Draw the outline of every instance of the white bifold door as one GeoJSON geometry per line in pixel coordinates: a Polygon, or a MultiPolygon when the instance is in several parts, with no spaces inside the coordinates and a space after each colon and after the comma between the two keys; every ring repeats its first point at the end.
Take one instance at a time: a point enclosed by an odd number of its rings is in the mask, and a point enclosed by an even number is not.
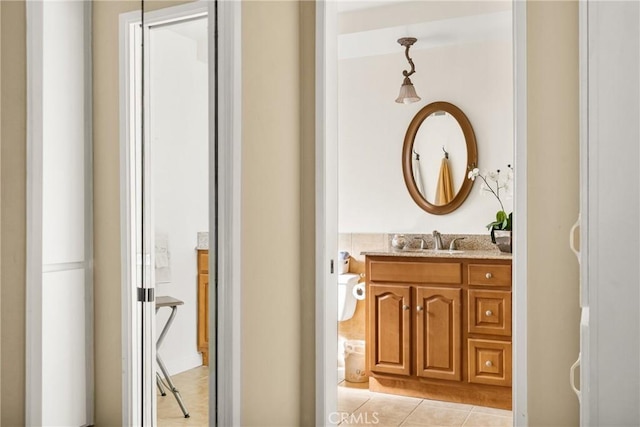
{"type": "Polygon", "coordinates": [[[635,1],[582,1],[580,5],[581,149],[581,212],[580,251],[581,291],[580,302],[582,310],[579,376],[572,370],[574,385],[580,401],[582,426],[640,426],[640,3],[635,1]]]}
{"type": "Polygon", "coordinates": [[[64,0],[27,2],[28,133],[27,156],[27,368],[26,425],[77,426],[93,424],[93,349],[92,235],[91,70],[91,2],[64,0]]]}

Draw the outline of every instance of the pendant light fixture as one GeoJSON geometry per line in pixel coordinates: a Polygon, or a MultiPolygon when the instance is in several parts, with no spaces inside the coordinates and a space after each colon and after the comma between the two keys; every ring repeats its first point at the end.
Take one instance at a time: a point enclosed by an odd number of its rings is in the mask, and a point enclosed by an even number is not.
{"type": "Polygon", "coordinates": [[[411,37],[399,38],[397,42],[405,48],[405,55],[411,67],[410,71],[403,70],[404,79],[399,95],[395,102],[407,104],[419,101],[421,99],[417,94],[413,85],[409,77],[415,73],[415,67],[413,62],[409,55],[409,49],[418,39],[411,37]]]}

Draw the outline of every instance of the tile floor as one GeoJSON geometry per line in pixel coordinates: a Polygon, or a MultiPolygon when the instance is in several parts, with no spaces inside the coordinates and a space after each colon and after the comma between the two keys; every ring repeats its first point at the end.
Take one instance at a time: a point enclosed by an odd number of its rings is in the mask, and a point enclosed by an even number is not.
{"type": "Polygon", "coordinates": [[[205,366],[201,366],[176,375],[172,376],[172,380],[182,396],[185,405],[191,417],[185,419],[174,396],[169,392],[163,397],[157,391],[157,411],[158,425],[162,427],[179,426],[208,426],[208,389],[209,369],[205,366]]]}
{"type": "MultiPolygon", "coordinates": [[[[370,392],[367,383],[350,383],[343,381],[338,385],[338,413],[331,421],[341,421],[340,426],[372,426],[383,427],[400,426],[407,427],[418,426],[423,427],[446,426],[471,427],[512,427],[512,412],[503,410],[476,406],[370,392]]],[[[190,414],[190,418],[184,418],[173,395],[169,394],[163,397],[158,394],[158,425],[162,427],[179,426],[208,426],[208,381],[209,369],[203,366],[172,376],[174,383],[180,392],[190,414]]]]}
{"type": "Polygon", "coordinates": [[[397,426],[412,426],[431,427],[435,426],[482,427],[512,427],[512,412],[498,409],[400,396],[380,393],[370,392],[367,383],[350,383],[343,381],[338,385],[338,413],[335,419],[342,418],[341,426],[376,426],[380,427],[397,426]]]}

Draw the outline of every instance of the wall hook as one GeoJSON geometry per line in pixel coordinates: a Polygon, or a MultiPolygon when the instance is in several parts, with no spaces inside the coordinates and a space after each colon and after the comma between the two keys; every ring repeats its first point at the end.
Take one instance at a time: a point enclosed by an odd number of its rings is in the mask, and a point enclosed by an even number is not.
{"type": "Polygon", "coordinates": [[[442,149],[444,153],[446,159],[450,158],[449,157],[449,154],[445,149],[443,145],[442,148],[442,149]]]}

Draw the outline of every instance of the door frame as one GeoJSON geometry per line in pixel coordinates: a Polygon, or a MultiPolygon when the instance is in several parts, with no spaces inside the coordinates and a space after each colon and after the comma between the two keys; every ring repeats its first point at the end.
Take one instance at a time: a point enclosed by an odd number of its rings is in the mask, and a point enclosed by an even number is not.
{"type": "MultiPolygon", "coordinates": [[[[240,267],[241,241],[240,237],[241,139],[241,7],[237,2],[203,0],[145,13],[145,27],[180,20],[190,17],[208,15],[209,29],[218,24],[218,31],[209,31],[209,57],[218,60],[209,67],[209,172],[209,205],[210,243],[209,271],[213,271],[209,285],[218,291],[209,293],[210,368],[209,397],[210,417],[217,415],[217,420],[210,419],[210,425],[240,425],[241,363],[240,319],[241,271],[240,267]]],[[[131,127],[130,88],[128,84],[130,76],[131,27],[142,24],[140,10],[120,15],[119,29],[120,105],[120,172],[122,295],[122,337],[123,383],[122,403],[123,425],[137,425],[140,421],[140,408],[133,402],[139,402],[139,362],[136,292],[132,277],[136,270],[132,262],[133,227],[131,184],[131,171],[134,166],[128,134],[131,127]]]]}
{"type": "MultiPolygon", "coordinates": [[[[336,373],[337,335],[336,321],[337,279],[330,266],[337,254],[337,208],[338,204],[337,167],[338,162],[337,147],[337,10],[335,1],[320,0],[316,5],[316,258],[316,425],[326,425],[340,417],[330,416],[337,412],[337,377],[336,373]]],[[[527,390],[527,186],[527,28],[526,1],[512,0],[513,18],[514,108],[514,150],[515,180],[514,210],[518,212],[518,220],[514,224],[514,233],[521,238],[514,240],[513,263],[513,297],[514,301],[513,328],[513,418],[515,426],[528,426],[527,390]]]]}

